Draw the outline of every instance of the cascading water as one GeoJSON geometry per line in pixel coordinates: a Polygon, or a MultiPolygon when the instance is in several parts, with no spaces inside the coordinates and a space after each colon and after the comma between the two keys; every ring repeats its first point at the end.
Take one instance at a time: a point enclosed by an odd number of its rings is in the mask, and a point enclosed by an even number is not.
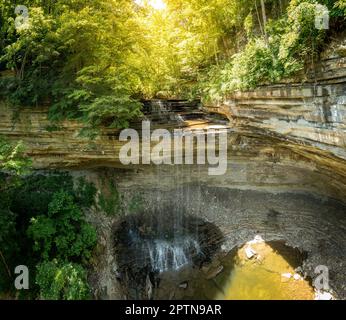
{"type": "MultiPolygon", "coordinates": [[[[133,241],[140,245],[139,250],[149,253],[150,263],[150,268],[155,272],[177,271],[185,266],[193,264],[193,257],[203,255],[198,241],[197,228],[188,228],[185,216],[184,203],[188,201],[189,191],[177,182],[182,181],[186,178],[182,173],[179,166],[174,166],[174,179],[172,179],[172,185],[176,186],[180,186],[177,194],[176,205],[171,210],[171,212],[166,212],[163,208],[160,192],[157,193],[157,201],[155,213],[151,218],[151,226],[156,226],[155,235],[153,238],[139,240],[138,238],[133,241]]],[[[158,184],[161,179],[162,174],[161,166],[156,166],[156,172],[158,184]]]]}
{"type": "MultiPolygon", "coordinates": [[[[176,235],[167,230],[166,227],[154,230],[153,235],[147,234],[141,234],[136,227],[131,227],[128,231],[128,242],[132,250],[137,253],[135,261],[139,264],[148,265],[150,272],[161,273],[171,271],[177,271],[186,266],[193,264],[193,259],[204,254],[199,243],[197,236],[192,233],[186,235],[184,231],[180,235],[176,235]]],[[[157,227],[161,224],[156,222],[150,227],[157,227]]],[[[153,218],[149,220],[153,223],[153,218]]],[[[138,227],[143,230],[143,226],[138,227]]],[[[164,227],[162,223],[160,227],[164,227]]]]}
{"type": "Polygon", "coordinates": [[[178,271],[183,267],[188,265],[192,263],[191,256],[194,254],[199,255],[201,252],[200,246],[196,240],[189,237],[179,239],[172,242],[165,240],[155,240],[152,242],[147,242],[148,249],[152,268],[160,273],[172,270],[173,271],[178,271]]]}
{"type": "Polygon", "coordinates": [[[153,100],[148,103],[147,101],[146,106],[147,113],[153,121],[161,123],[165,123],[165,129],[169,123],[174,124],[175,127],[182,127],[186,126],[186,120],[191,119],[200,118],[205,120],[206,116],[204,113],[200,111],[200,101],[194,101],[190,102],[186,101],[153,100]]]}
{"type": "Polygon", "coordinates": [[[161,182],[168,180],[162,178],[165,172],[161,166],[156,166],[155,173],[158,183],[155,202],[148,208],[142,212],[124,217],[122,221],[118,222],[114,231],[116,254],[120,272],[124,281],[123,286],[126,290],[126,295],[133,299],[151,299],[159,289],[160,279],[170,275],[174,276],[210,261],[218,251],[223,240],[222,234],[218,228],[198,217],[199,204],[190,210],[188,204],[192,197],[191,193],[196,189],[190,186],[192,171],[188,174],[178,166],[171,167],[174,174],[168,185],[161,182]],[[174,189],[174,198],[170,202],[161,192],[169,192],[174,189]]]}
{"type": "MultiPolygon", "coordinates": [[[[192,166],[175,165],[171,167],[172,176],[168,183],[164,176],[167,172],[164,165],[157,165],[154,170],[156,185],[156,198],[149,208],[138,214],[125,217],[124,221],[118,225],[115,231],[117,254],[119,265],[127,280],[127,288],[133,288],[134,294],[129,296],[138,298],[138,291],[145,292],[152,292],[152,288],[163,273],[176,273],[187,268],[197,266],[212,258],[219,248],[223,238],[218,228],[198,218],[200,210],[199,204],[191,210],[188,205],[196,188],[192,188],[191,182],[193,174],[191,170],[192,166]],[[164,200],[163,193],[172,191],[175,195],[173,201],[164,200]],[[131,287],[136,283],[136,288],[131,287]]],[[[183,117],[178,112],[171,112],[175,109],[159,101],[155,101],[151,106],[161,117],[171,114],[183,121],[183,117]]],[[[174,107],[180,110],[184,105],[174,107]]],[[[201,180],[197,178],[194,183],[201,180]]]]}

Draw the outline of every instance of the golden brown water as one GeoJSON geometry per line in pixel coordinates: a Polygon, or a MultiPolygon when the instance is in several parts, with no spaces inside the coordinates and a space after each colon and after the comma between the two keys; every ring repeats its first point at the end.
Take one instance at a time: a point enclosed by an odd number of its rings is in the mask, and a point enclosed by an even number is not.
{"type": "Polygon", "coordinates": [[[223,293],[219,292],[215,299],[222,300],[314,300],[314,291],[308,282],[302,278],[298,280],[294,279],[295,270],[283,256],[269,245],[264,243],[251,244],[251,248],[258,254],[250,259],[246,255],[245,249],[247,245],[238,250],[233,268],[228,275],[228,279],[223,287],[223,293]],[[283,274],[291,274],[290,278],[283,276],[283,274]]]}

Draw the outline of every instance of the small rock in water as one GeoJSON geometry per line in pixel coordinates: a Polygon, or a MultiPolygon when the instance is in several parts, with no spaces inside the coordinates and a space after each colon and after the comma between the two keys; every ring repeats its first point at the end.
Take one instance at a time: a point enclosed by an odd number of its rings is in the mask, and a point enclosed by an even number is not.
{"type": "Polygon", "coordinates": [[[298,274],[294,274],[294,276],[293,276],[295,280],[301,280],[301,276],[298,274]]]}
{"type": "Polygon", "coordinates": [[[188,287],[188,282],[184,282],[180,284],[179,287],[179,288],[183,289],[187,289],[188,287]]]}
{"type": "Polygon", "coordinates": [[[247,243],[249,245],[253,244],[257,244],[264,243],[265,242],[263,238],[259,235],[256,235],[255,238],[247,243]]]}
{"type": "Polygon", "coordinates": [[[290,273],[283,273],[285,274],[281,274],[281,282],[285,283],[289,282],[292,277],[292,274],[290,273]]]}
{"type": "Polygon", "coordinates": [[[245,247],[245,252],[248,259],[251,259],[252,258],[257,254],[256,251],[254,251],[251,247],[247,247],[246,249],[245,247]]]}

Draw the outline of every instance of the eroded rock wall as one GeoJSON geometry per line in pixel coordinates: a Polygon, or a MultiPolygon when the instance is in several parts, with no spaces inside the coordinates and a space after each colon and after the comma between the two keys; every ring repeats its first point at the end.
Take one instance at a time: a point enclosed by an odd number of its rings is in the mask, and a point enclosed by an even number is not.
{"type": "MultiPolygon", "coordinates": [[[[311,190],[312,180],[319,181],[319,188],[323,188],[322,177],[313,177],[307,169],[269,166],[261,166],[255,162],[233,163],[231,170],[221,179],[208,176],[207,169],[199,166],[186,166],[176,167],[166,166],[126,171],[111,168],[88,171],[88,176],[103,194],[108,194],[107,185],[104,181],[113,182],[121,195],[122,209],[109,216],[102,214],[98,211],[91,212],[89,217],[98,230],[100,241],[93,263],[92,280],[95,296],[101,299],[117,299],[126,297],[121,285],[123,279],[118,280],[119,271],[114,243],[114,228],[123,217],[129,215],[154,215],[160,212],[173,216],[178,209],[184,214],[197,217],[216,226],[222,233],[224,238],[220,246],[220,250],[230,251],[253,239],[258,234],[266,241],[279,240],[308,254],[302,272],[314,279],[316,275],[314,271],[317,266],[324,265],[330,269],[330,284],[338,298],[344,299],[346,294],[345,279],[345,250],[346,240],[345,231],[346,225],[345,206],[342,202],[326,197],[321,197],[317,190],[315,195],[311,190]],[[304,191],[297,186],[305,181],[308,188],[304,191]]],[[[77,175],[83,175],[83,172],[73,172],[77,175]]]]}
{"type": "MultiPolygon", "coordinates": [[[[264,185],[279,187],[280,183],[284,186],[289,186],[298,190],[310,188],[341,200],[345,200],[346,188],[346,58],[341,56],[337,49],[325,51],[322,61],[313,69],[307,70],[298,83],[286,82],[281,84],[260,87],[253,91],[237,93],[227,99],[220,105],[209,107],[211,111],[226,114],[231,123],[232,131],[229,136],[229,166],[233,172],[232,185],[246,187],[264,185]],[[299,174],[300,168],[306,169],[305,174],[299,174]],[[239,172],[246,172],[246,178],[239,172]],[[296,183],[291,183],[294,175],[296,183]]],[[[0,101],[0,133],[14,140],[21,140],[25,143],[28,155],[32,158],[35,169],[85,169],[99,167],[122,167],[118,157],[122,144],[118,139],[119,132],[103,128],[100,135],[94,140],[81,136],[83,125],[76,121],[64,121],[57,123],[51,123],[48,118],[48,108],[42,107],[13,110],[0,101]]]]}
{"type": "Polygon", "coordinates": [[[299,155],[315,166],[314,171],[319,171],[344,184],[346,179],[346,58],[340,55],[337,47],[333,50],[328,50],[324,53],[323,58],[316,68],[307,70],[300,82],[292,83],[288,82],[269,86],[260,87],[255,90],[246,92],[237,92],[218,106],[209,108],[211,111],[225,113],[230,120],[234,128],[243,133],[259,137],[270,137],[276,144],[286,148],[299,155]]]}
{"type": "MultiPolygon", "coordinates": [[[[228,239],[229,249],[245,242],[258,233],[268,240],[280,239],[309,252],[309,264],[306,268],[312,275],[315,265],[326,264],[331,268],[333,284],[340,297],[345,297],[344,277],[345,217],[346,169],[346,59],[333,53],[327,55],[314,71],[308,72],[304,83],[287,83],[261,87],[254,91],[237,93],[218,106],[209,107],[212,111],[226,114],[230,121],[232,129],[228,140],[228,170],[224,176],[209,176],[206,168],[199,166],[186,166],[180,171],[173,166],[122,166],[119,160],[119,152],[122,145],[118,140],[118,131],[103,129],[95,141],[80,135],[83,125],[75,121],[64,121],[55,125],[49,121],[47,108],[27,108],[17,112],[0,102],[0,133],[15,141],[20,140],[24,142],[35,169],[69,169],[76,175],[83,175],[96,184],[101,193],[108,193],[102,181],[114,179],[126,206],[136,194],[145,199],[142,210],[149,211],[160,204],[164,208],[174,205],[177,192],[182,192],[181,186],[188,186],[186,210],[216,224],[228,239]],[[178,172],[186,180],[174,183],[178,172]]],[[[96,210],[88,214],[88,219],[96,226],[99,236],[99,244],[94,258],[91,276],[95,297],[102,299],[119,299],[124,298],[118,278],[117,261],[114,253],[113,228],[118,219],[117,215],[109,217],[96,210]]],[[[123,213],[132,214],[130,208],[125,208],[123,213]]]]}

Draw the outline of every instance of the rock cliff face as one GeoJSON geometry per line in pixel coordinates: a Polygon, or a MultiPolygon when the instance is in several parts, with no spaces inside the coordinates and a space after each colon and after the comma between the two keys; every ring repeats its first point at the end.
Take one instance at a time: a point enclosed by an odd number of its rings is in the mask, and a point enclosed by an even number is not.
{"type": "Polygon", "coordinates": [[[247,92],[237,92],[218,106],[207,109],[226,114],[235,128],[244,135],[249,135],[253,137],[264,137],[272,139],[272,146],[279,146],[292,151],[292,153],[311,163],[314,167],[313,171],[322,172],[343,185],[346,180],[346,72],[346,58],[337,52],[343,52],[336,46],[333,50],[329,49],[322,55],[322,59],[313,70],[307,70],[303,78],[297,83],[285,83],[260,87],[255,90],[247,92]]]}
{"type": "MultiPolygon", "coordinates": [[[[99,192],[110,193],[103,181],[110,180],[115,182],[123,198],[125,214],[132,214],[132,199],[139,195],[144,199],[140,210],[150,213],[153,209],[166,210],[175,205],[177,197],[186,194],[184,210],[215,224],[224,234],[228,248],[243,244],[259,233],[267,240],[285,240],[291,245],[307,251],[309,256],[305,270],[312,277],[315,266],[323,264],[331,269],[332,286],[340,297],[345,297],[345,251],[346,241],[344,231],[346,227],[345,212],[346,180],[346,59],[333,52],[327,52],[314,70],[307,71],[304,83],[288,83],[262,87],[250,92],[240,92],[228,98],[221,105],[208,107],[208,110],[226,115],[230,121],[231,130],[228,135],[228,170],[224,176],[209,176],[205,166],[139,166],[123,167],[119,160],[120,144],[117,131],[102,129],[100,136],[93,140],[80,136],[82,125],[75,121],[66,121],[53,125],[48,119],[46,108],[24,109],[17,113],[0,102],[0,133],[11,139],[23,141],[36,169],[68,169],[76,175],[85,175],[98,186],[99,192]]],[[[95,211],[89,213],[89,218],[97,228],[100,240],[91,275],[95,297],[102,299],[111,299],[123,298],[114,250],[113,227],[117,222],[117,216],[110,217],[95,211]]]]}
{"type": "MultiPolygon", "coordinates": [[[[271,175],[275,176],[275,168],[285,166],[292,168],[306,168],[312,175],[325,177],[329,181],[330,189],[327,193],[343,200],[345,194],[346,172],[346,58],[337,54],[338,50],[327,50],[322,59],[315,69],[306,71],[304,82],[279,84],[261,87],[251,92],[239,92],[230,97],[221,105],[208,108],[209,110],[227,115],[231,123],[232,131],[229,141],[229,157],[230,165],[237,163],[257,163],[262,168],[273,167],[272,171],[268,169],[259,170],[254,177],[248,172],[249,185],[255,184],[259,180],[270,185],[271,175]]],[[[48,119],[46,108],[29,108],[18,111],[10,109],[0,102],[0,133],[14,140],[23,140],[27,148],[28,155],[33,158],[35,169],[74,169],[104,167],[122,167],[119,160],[119,152],[122,145],[118,140],[118,131],[103,129],[99,137],[94,140],[79,135],[83,126],[75,121],[66,121],[53,125],[48,119]]],[[[282,185],[286,185],[284,176],[289,177],[292,170],[288,169],[287,174],[280,178],[282,185]]],[[[243,184],[243,178],[232,180],[234,184],[243,184]]],[[[297,185],[309,185],[297,179],[297,185]]],[[[323,181],[322,177],[314,180],[323,181]]]]}
{"type": "Polygon", "coordinates": [[[324,54],[322,59],[314,70],[307,70],[305,76],[296,83],[287,83],[261,87],[253,91],[245,92],[238,92],[228,99],[220,107],[233,121],[234,125],[264,130],[268,134],[275,135],[303,143],[307,145],[313,145],[338,157],[345,159],[346,155],[346,138],[345,134],[346,126],[346,58],[339,55],[334,51],[329,50],[324,54]]]}

